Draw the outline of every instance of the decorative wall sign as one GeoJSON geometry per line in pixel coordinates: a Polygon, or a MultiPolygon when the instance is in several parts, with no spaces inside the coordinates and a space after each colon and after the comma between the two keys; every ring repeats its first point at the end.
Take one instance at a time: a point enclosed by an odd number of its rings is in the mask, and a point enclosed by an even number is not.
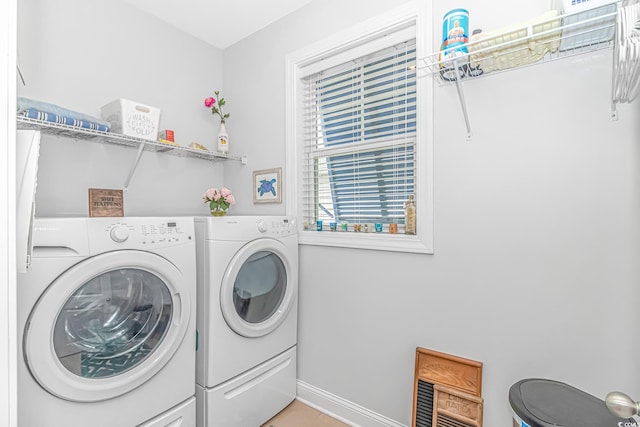
{"type": "Polygon", "coordinates": [[[95,189],[89,188],[89,217],[124,217],[123,190],[99,189],[95,189]]]}
{"type": "Polygon", "coordinates": [[[281,168],[273,168],[273,169],[254,171],[253,174],[253,203],[281,203],[282,199],[281,194],[282,190],[281,177],[281,168]]]}

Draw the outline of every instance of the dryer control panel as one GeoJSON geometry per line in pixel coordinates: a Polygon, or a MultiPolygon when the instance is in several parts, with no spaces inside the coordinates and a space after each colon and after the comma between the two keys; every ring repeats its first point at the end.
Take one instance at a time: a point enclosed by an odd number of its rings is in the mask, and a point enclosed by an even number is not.
{"type": "Polygon", "coordinates": [[[198,231],[198,237],[202,236],[205,240],[230,241],[244,241],[246,242],[261,238],[283,238],[297,235],[297,225],[296,218],[292,216],[234,216],[214,217],[195,217],[196,228],[198,231]]]}
{"type": "Polygon", "coordinates": [[[280,236],[294,234],[296,231],[296,227],[295,220],[290,218],[284,218],[281,217],[277,218],[268,218],[258,219],[256,222],[257,230],[261,233],[269,235],[280,236]]]}

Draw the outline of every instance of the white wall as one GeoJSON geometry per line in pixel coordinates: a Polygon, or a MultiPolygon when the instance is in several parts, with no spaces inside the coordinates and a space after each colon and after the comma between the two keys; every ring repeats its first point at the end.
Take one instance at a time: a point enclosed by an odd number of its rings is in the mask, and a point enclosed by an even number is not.
{"type": "MultiPolygon", "coordinates": [[[[79,0],[21,0],[19,4],[18,57],[28,85],[18,87],[18,96],[51,102],[71,109],[98,116],[100,107],[117,98],[128,99],[161,108],[160,129],[174,129],[177,143],[187,146],[196,141],[214,150],[219,123],[203,105],[204,99],[222,86],[222,52],[120,1],[94,0],[90,6],[79,0]]],[[[88,212],[87,188],[122,188],[135,158],[135,149],[44,137],[42,143],[36,204],[36,216],[86,216],[88,212]]],[[[142,157],[125,197],[125,215],[153,215],[208,214],[201,197],[208,187],[222,185],[222,164],[195,159],[181,158],[147,152],[142,157]]]]}
{"type": "MultiPolygon", "coordinates": [[[[640,397],[636,336],[640,243],[640,200],[638,152],[640,103],[619,106],[620,120],[610,120],[611,49],[589,56],[559,61],[491,76],[464,85],[474,138],[469,143],[454,86],[435,87],[435,254],[430,256],[305,246],[300,248],[299,380],[409,426],[410,422],[415,349],[418,345],[484,362],[483,392],[486,426],[510,426],[508,387],[521,378],[545,377],[564,381],[601,398],[616,388],[640,397]]],[[[325,1],[313,3],[224,51],[225,92],[235,104],[232,133],[241,150],[250,153],[250,170],[284,165],[284,67],[287,54],[400,4],[381,0],[325,1]]],[[[452,8],[467,7],[472,28],[495,29],[542,14],[550,6],[547,0],[514,3],[502,0],[481,3],[468,0],[446,0],[433,5],[433,38],[440,42],[442,16],[452,8]]],[[[241,200],[250,200],[250,176],[244,169],[225,167],[225,181],[236,186],[241,200]]],[[[270,206],[268,213],[284,213],[284,205],[270,206]]],[[[244,211],[268,209],[241,202],[244,211]]]]}

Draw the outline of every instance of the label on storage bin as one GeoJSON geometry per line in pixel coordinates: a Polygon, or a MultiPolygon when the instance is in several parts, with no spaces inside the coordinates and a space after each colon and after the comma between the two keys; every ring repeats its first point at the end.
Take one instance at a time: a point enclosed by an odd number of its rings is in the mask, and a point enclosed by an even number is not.
{"type": "Polygon", "coordinates": [[[147,115],[142,114],[138,113],[133,113],[127,120],[127,125],[131,131],[140,136],[143,137],[152,135],[156,133],[155,125],[150,119],[147,115]]]}

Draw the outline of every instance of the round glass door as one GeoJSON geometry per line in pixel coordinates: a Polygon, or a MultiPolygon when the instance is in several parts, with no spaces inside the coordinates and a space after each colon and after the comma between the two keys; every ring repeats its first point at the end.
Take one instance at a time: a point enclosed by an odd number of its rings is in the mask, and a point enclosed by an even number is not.
{"type": "Polygon", "coordinates": [[[32,310],[24,336],[24,355],[31,374],[42,387],[54,395],[71,401],[90,402],[109,399],[123,394],[141,385],[160,371],[176,352],[187,331],[191,303],[183,276],[172,263],[157,255],[140,251],[117,251],[88,258],[64,272],[48,287],[32,310]]]}
{"type": "Polygon", "coordinates": [[[62,364],[70,372],[83,378],[104,378],[118,375],[131,369],[145,360],[162,341],[169,327],[173,311],[171,295],[165,282],[156,275],[144,270],[128,268],[105,272],[93,278],[80,287],[67,301],[60,311],[54,327],[53,341],[55,353],[62,364]]]}
{"type": "Polygon", "coordinates": [[[233,288],[233,300],[236,312],[244,321],[253,324],[264,322],[272,316],[280,306],[285,294],[287,283],[287,273],[283,261],[275,253],[267,251],[259,251],[248,257],[240,268],[236,277],[233,288]]]}
{"type": "Polygon", "coordinates": [[[277,327],[284,319],[291,307],[297,294],[297,271],[294,263],[290,261],[283,244],[276,240],[268,239],[254,241],[246,245],[235,255],[230,263],[221,288],[221,306],[224,318],[229,326],[238,334],[248,337],[256,337],[266,335],[277,327]]]}

